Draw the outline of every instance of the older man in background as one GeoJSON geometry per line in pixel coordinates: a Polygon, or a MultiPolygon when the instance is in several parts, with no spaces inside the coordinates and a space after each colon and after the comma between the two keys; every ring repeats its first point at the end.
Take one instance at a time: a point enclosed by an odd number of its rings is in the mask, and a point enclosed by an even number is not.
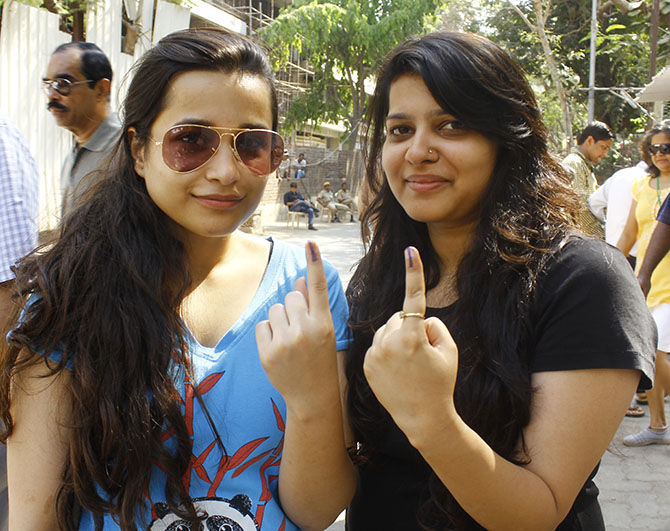
{"type": "Polygon", "coordinates": [[[110,110],[110,91],[113,72],[108,58],[96,44],[85,42],[70,42],[57,47],[51,56],[43,82],[43,88],[48,100],[47,107],[59,126],[69,130],[73,135],[73,147],[63,164],[61,172],[63,195],[62,211],[65,215],[71,208],[74,202],[94,181],[94,177],[83,179],[89,174],[103,166],[121,134],[121,125],[116,114],[110,110]]]}

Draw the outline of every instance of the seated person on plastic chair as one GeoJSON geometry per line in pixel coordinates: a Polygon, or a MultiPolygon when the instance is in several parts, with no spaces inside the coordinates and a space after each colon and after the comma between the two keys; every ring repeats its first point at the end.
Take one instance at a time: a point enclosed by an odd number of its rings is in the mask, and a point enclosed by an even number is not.
{"type": "Polygon", "coordinates": [[[308,213],[308,226],[309,230],[319,230],[314,227],[313,222],[315,211],[313,205],[304,199],[301,193],[297,192],[297,185],[295,182],[291,182],[289,186],[289,191],[285,193],[283,201],[290,211],[308,213]]]}
{"type": "Polygon", "coordinates": [[[327,181],[323,183],[323,189],[318,193],[317,200],[319,204],[325,207],[330,211],[331,217],[331,222],[340,222],[339,214],[350,214],[351,210],[345,205],[336,201],[333,193],[330,189],[330,183],[327,181]]]}
{"type": "Polygon", "coordinates": [[[340,203],[346,206],[350,209],[351,213],[351,221],[354,221],[356,214],[356,203],[352,197],[348,189],[347,183],[344,179],[341,184],[341,188],[335,193],[335,199],[340,203]]]}

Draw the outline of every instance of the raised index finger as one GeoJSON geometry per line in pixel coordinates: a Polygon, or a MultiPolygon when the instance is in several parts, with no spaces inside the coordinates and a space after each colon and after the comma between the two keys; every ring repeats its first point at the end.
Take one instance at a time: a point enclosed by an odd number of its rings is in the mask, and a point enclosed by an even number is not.
{"type": "Polygon", "coordinates": [[[421,323],[426,310],[425,282],[424,277],[423,267],[419,253],[415,247],[408,247],[405,251],[406,283],[405,286],[405,296],[403,304],[403,311],[406,316],[403,321],[414,321],[421,323]]]}
{"type": "Polygon", "coordinates": [[[319,249],[314,241],[308,241],[305,248],[306,252],[307,266],[307,280],[308,294],[307,298],[310,314],[316,315],[320,314],[325,315],[329,313],[330,309],[328,291],[328,286],[319,249]]]}

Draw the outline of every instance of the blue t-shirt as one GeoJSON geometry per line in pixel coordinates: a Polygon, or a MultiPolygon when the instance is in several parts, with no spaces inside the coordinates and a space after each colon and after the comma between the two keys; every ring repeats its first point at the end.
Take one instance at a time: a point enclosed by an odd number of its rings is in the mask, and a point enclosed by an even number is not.
{"type": "Polygon", "coordinates": [[[670,203],[667,201],[670,199],[670,195],[668,195],[660,208],[656,220],[669,225],[670,225],[670,203]]]}
{"type": "MultiPolygon", "coordinates": [[[[271,305],[284,302],[285,294],[293,290],[297,279],[306,275],[306,263],[303,249],[274,240],[271,257],[259,288],[249,306],[215,347],[203,347],[191,336],[189,346],[196,385],[223,442],[226,454],[220,448],[190,385],[184,381],[184,370],[175,370],[175,380],[179,391],[187,426],[193,437],[191,473],[188,479],[188,491],[198,508],[209,513],[204,529],[234,529],[242,531],[299,530],[283,513],[277,497],[279,466],[282,454],[286,408],[283,398],[269,381],[259,360],[255,336],[256,323],[266,319],[271,305]]],[[[157,467],[153,468],[146,504],[136,524],[143,529],[142,515],[150,531],[180,529],[178,516],[166,511],[164,488],[166,475],[157,467]]],[[[350,342],[347,326],[348,309],[337,271],[330,263],[324,263],[329,289],[330,307],[335,329],[337,350],[346,350],[350,342]]],[[[80,526],[81,530],[95,530],[91,513],[84,511],[80,526]]],[[[120,529],[109,515],[104,522],[104,529],[120,529]]],[[[167,446],[176,442],[169,432],[164,434],[167,446]]]]}

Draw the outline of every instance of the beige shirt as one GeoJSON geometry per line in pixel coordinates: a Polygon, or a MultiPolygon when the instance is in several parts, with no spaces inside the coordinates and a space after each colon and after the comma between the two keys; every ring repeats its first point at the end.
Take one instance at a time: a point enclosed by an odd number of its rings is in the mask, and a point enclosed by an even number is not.
{"type": "Polygon", "coordinates": [[[580,199],[580,209],[577,214],[577,219],[578,225],[586,234],[603,239],[605,235],[603,226],[599,219],[594,216],[588,207],[588,198],[597,190],[597,182],[592,170],[592,165],[579,150],[575,149],[562,161],[562,165],[566,168],[572,177],[572,185],[574,190],[578,195],[580,199]]]}

